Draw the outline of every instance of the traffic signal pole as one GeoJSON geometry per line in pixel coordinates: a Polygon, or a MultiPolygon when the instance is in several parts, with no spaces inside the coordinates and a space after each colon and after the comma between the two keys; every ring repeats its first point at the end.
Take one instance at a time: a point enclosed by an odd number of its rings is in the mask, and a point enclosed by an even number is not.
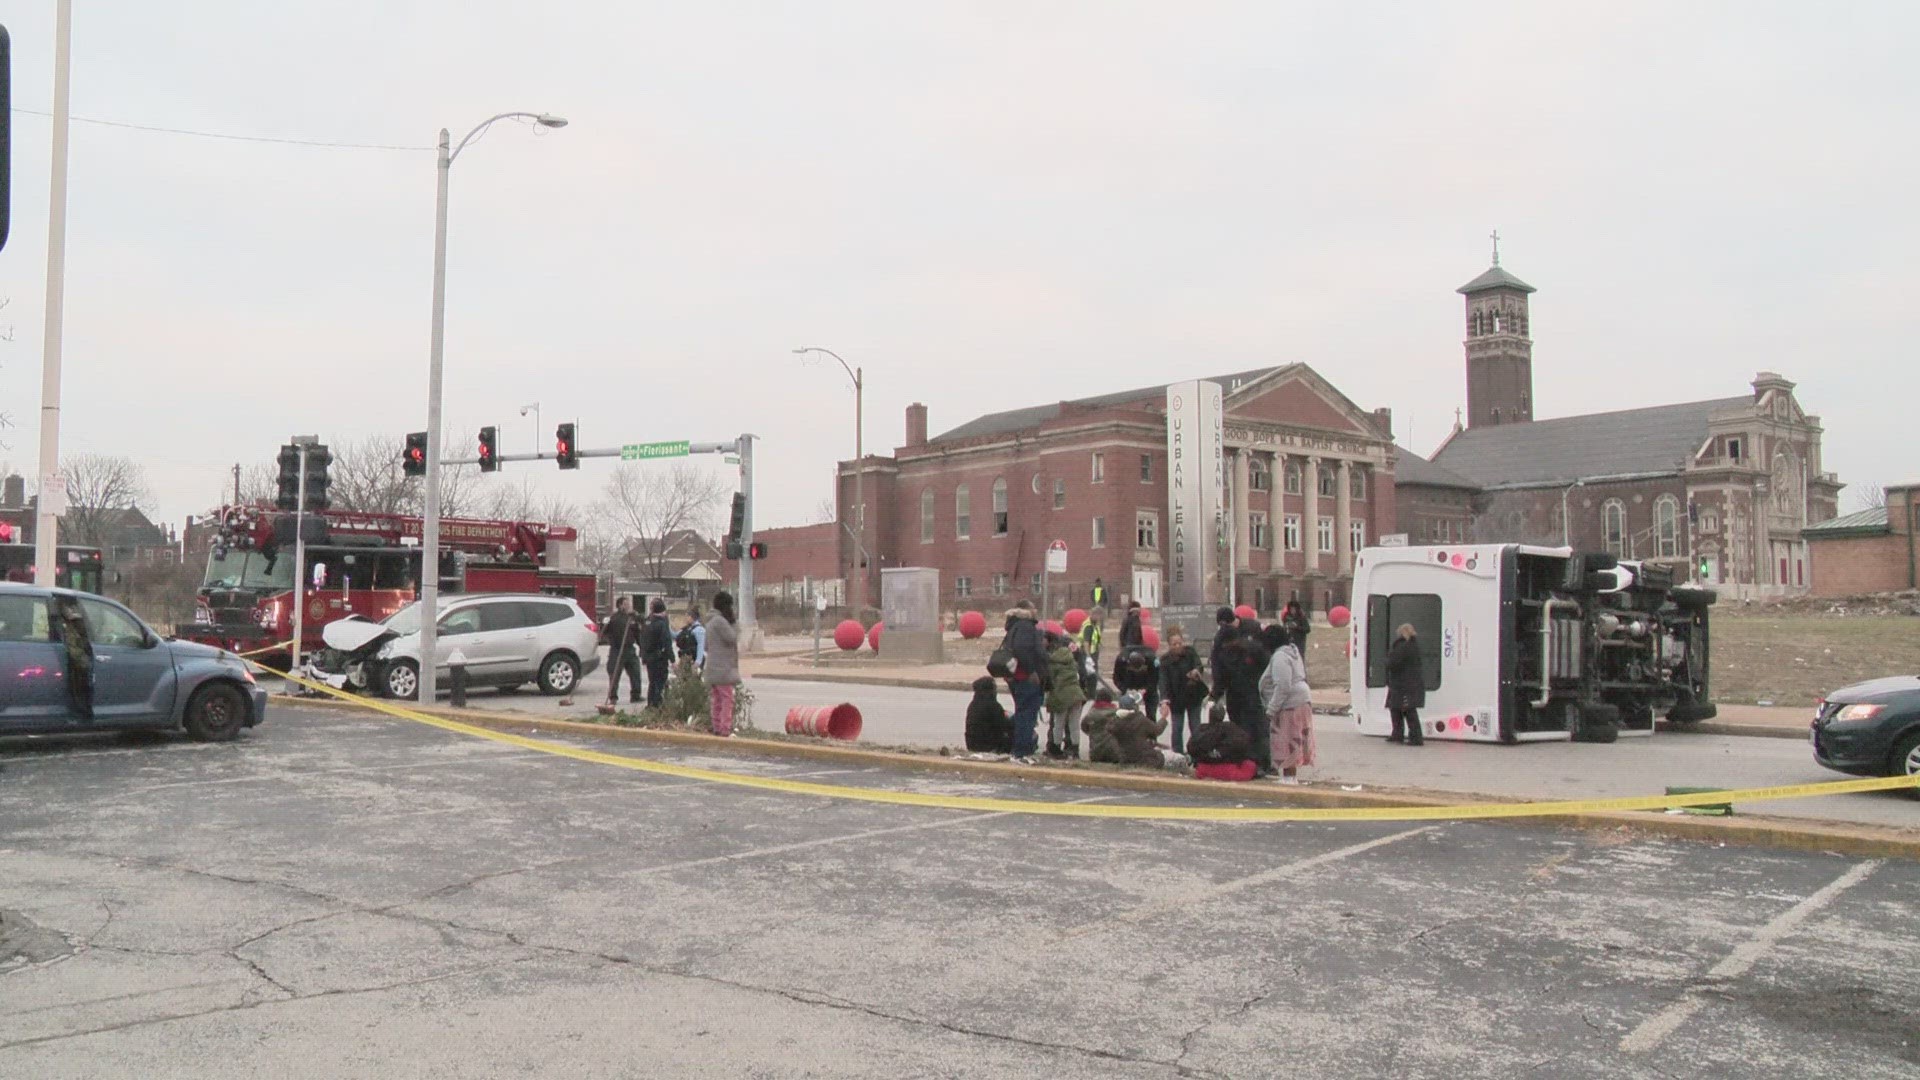
{"type": "Polygon", "coordinates": [[[295,514],[296,526],[292,645],[289,672],[295,672],[299,668],[303,641],[305,598],[305,532],[304,520],[307,503],[307,469],[308,455],[312,439],[295,440],[299,450],[299,465],[298,502],[295,514]]]}

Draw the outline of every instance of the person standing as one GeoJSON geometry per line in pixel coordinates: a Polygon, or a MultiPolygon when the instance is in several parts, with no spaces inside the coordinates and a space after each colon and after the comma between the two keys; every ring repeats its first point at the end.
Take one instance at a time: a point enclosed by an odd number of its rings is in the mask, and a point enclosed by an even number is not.
{"type": "Polygon", "coordinates": [[[714,598],[714,613],[706,620],[706,639],[702,678],[710,693],[710,713],[713,734],[724,737],[730,736],[733,730],[736,693],[741,677],[739,668],[737,618],[731,593],[721,591],[714,598]]]}
{"type": "Polygon", "coordinates": [[[1171,722],[1171,748],[1177,753],[1186,753],[1185,740],[1189,734],[1198,731],[1208,694],[1208,688],[1197,652],[1187,643],[1184,628],[1176,623],[1167,626],[1168,651],[1159,659],[1161,716],[1171,722]]]}
{"type": "Polygon", "coordinates": [[[1113,687],[1120,693],[1134,693],[1142,697],[1146,714],[1150,719],[1161,720],[1159,691],[1160,681],[1159,661],[1155,652],[1143,644],[1123,648],[1116,658],[1112,674],[1113,687]]]}
{"type": "Polygon", "coordinates": [[[1297,769],[1315,763],[1315,745],[1313,736],[1311,700],[1305,662],[1294,642],[1288,639],[1273,655],[1260,683],[1260,693],[1270,722],[1272,753],[1281,774],[1281,784],[1298,784],[1297,769]]]}
{"type": "Polygon", "coordinates": [[[1091,606],[1095,608],[1103,608],[1107,605],[1108,597],[1108,591],[1102,579],[1097,576],[1091,590],[1091,606]]]}
{"type": "Polygon", "coordinates": [[[1046,752],[1049,758],[1079,758],[1078,727],[1081,712],[1087,700],[1079,678],[1080,668],[1074,642],[1069,638],[1048,633],[1051,686],[1045,695],[1050,721],[1046,752]]]}
{"type": "Polygon", "coordinates": [[[1307,654],[1307,638],[1311,630],[1311,621],[1298,599],[1294,598],[1289,600],[1282,613],[1281,624],[1297,647],[1303,660],[1307,654]]]}
{"type": "Polygon", "coordinates": [[[649,613],[639,634],[639,654],[647,675],[647,704],[649,708],[657,708],[662,704],[674,651],[671,629],[666,614],[666,605],[663,598],[655,597],[649,603],[649,613]]]}
{"type": "Polygon", "coordinates": [[[1029,764],[1038,747],[1037,723],[1051,677],[1051,661],[1046,652],[1034,609],[1029,602],[1023,600],[1007,612],[1003,648],[1011,654],[1013,665],[1006,677],[1015,706],[1013,717],[1013,757],[1029,764]]]}
{"type": "Polygon", "coordinates": [[[642,692],[641,671],[637,646],[641,629],[629,596],[621,596],[616,601],[616,611],[608,621],[605,632],[609,647],[609,682],[606,702],[612,706],[617,700],[619,686],[623,673],[627,676],[629,687],[629,703],[640,703],[642,692]]]}
{"type": "Polygon", "coordinates": [[[705,629],[701,623],[702,611],[698,604],[690,604],[687,619],[674,638],[677,661],[691,663],[697,672],[703,656],[705,629]]]}
{"type": "Polygon", "coordinates": [[[1100,656],[1104,633],[1104,622],[1107,613],[1103,607],[1097,606],[1090,610],[1079,632],[1079,638],[1082,651],[1095,674],[1100,671],[1100,656]]]}
{"type": "Polygon", "coordinates": [[[1386,703],[1391,717],[1391,732],[1387,741],[1414,746],[1423,745],[1424,737],[1418,711],[1424,705],[1425,687],[1424,665],[1415,629],[1411,624],[1403,624],[1396,630],[1396,638],[1388,651],[1386,670],[1388,689],[1386,703]]]}
{"type": "Polygon", "coordinates": [[[1226,705],[1230,719],[1248,734],[1257,776],[1269,776],[1274,774],[1271,752],[1271,728],[1260,692],[1260,682],[1271,659],[1257,632],[1243,627],[1230,608],[1222,607],[1216,619],[1222,628],[1216,639],[1212,661],[1214,672],[1213,697],[1226,705]]]}
{"type": "Polygon", "coordinates": [[[1119,631],[1120,646],[1123,650],[1137,646],[1141,646],[1145,644],[1142,608],[1138,600],[1130,600],[1119,631]]]}

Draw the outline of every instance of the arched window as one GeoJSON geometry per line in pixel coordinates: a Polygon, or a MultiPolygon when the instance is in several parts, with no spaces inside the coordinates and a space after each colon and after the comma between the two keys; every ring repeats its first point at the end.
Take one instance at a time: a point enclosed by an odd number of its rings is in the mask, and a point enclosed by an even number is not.
{"type": "Polygon", "coordinates": [[[1285,474],[1285,494],[1298,495],[1302,493],[1303,487],[1303,466],[1301,461],[1292,457],[1287,462],[1285,474]]]}
{"type": "Polygon", "coordinates": [[[1656,501],[1654,509],[1654,527],[1658,557],[1670,558],[1679,556],[1678,513],[1678,500],[1670,495],[1663,495],[1656,501]]]}
{"type": "Polygon", "coordinates": [[[920,504],[921,543],[931,543],[934,539],[936,498],[934,492],[930,489],[925,489],[922,494],[920,504]]]}
{"type": "Polygon", "coordinates": [[[970,509],[970,494],[968,486],[963,484],[956,489],[955,498],[956,533],[958,539],[968,539],[970,535],[971,514],[970,509]]]}
{"type": "Polygon", "coordinates": [[[1009,522],[1009,501],[1008,486],[1005,478],[996,478],[992,488],[992,498],[994,521],[994,535],[1007,535],[1009,522]]]}
{"type": "Polygon", "coordinates": [[[1251,491],[1258,492],[1269,491],[1271,486],[1268,465],[1261,457],[1256,456],[1251,460],[1249,468],[1249,487],[1251,491]]]}
{"type": "Polygon", "coordinates": [[[1606,550],[1618,557],[1626,557],[1626,508],[1624,503],[1617,499],[1604,502],[1602,509],[1603,535],[1606,550]]]}

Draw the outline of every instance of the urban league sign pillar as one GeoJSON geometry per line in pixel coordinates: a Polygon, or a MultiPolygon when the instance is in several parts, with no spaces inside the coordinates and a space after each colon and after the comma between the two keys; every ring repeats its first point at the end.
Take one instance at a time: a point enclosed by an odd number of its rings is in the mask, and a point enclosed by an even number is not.
{"type": "Polygon", "coordinates": [[[1169,552],[1167,604],[1172,607],[1205,607],[1220,604],[1226,595],[1222,544],[1225,538],[1225,472],[1222,387],[1210,381],[1188,381],[1167,387],[1166,415],[1168,448],[1169,552]]]}

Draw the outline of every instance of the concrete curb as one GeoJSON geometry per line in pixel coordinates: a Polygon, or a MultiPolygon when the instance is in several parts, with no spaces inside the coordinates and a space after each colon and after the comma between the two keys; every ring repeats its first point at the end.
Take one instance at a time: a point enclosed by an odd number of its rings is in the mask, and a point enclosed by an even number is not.
{"type": "MultiPolygon", "coordinates": [[[[1231,784],[1144,772],[1052,768],[873,750],[836,744],[719,737],[707,734],[538,718],[435,706],[419,711],[492,729],[522,733],[545,731],[707,751],[922,771],[997,781],[1030,780],[1081,787],[1227,801],[1308,807],[1379,807],[1464,805],[1528,801],[1501,796],[1388,788],[1356,793],[1322,788],[1231,784]]],[[[1592,831],[1627,831],[1653,836],[1881,858],[1920,860],[1920,830],[1760,816],[1727,817],[1616,812],[1489,820],[1488,824],[1531,826],[1554,825],[1592,831]]],[[[319,698],[298,700],[300,705],[358,712],[354,703],[319,698]]]]}
{"type": "MultiPolygon", "coordinates": [[[[750,675],[755,679],[894,688],[937,690],[966,693],[971,692],[970,683],[950,680],[867,676],[845,677],[818,673],[756,672],[750,675]]],[[[1776,738],[1803,740],[1807,739],[1807,727],[1803,725],[1751,725],[1712,721],[1677,724],[1660,719],[1655,728],[1664,733],[1776,738]]],[[[1348,705],[1315,706],[1316,715],[1343,716],[1350,715],[1348,705]]]]}

